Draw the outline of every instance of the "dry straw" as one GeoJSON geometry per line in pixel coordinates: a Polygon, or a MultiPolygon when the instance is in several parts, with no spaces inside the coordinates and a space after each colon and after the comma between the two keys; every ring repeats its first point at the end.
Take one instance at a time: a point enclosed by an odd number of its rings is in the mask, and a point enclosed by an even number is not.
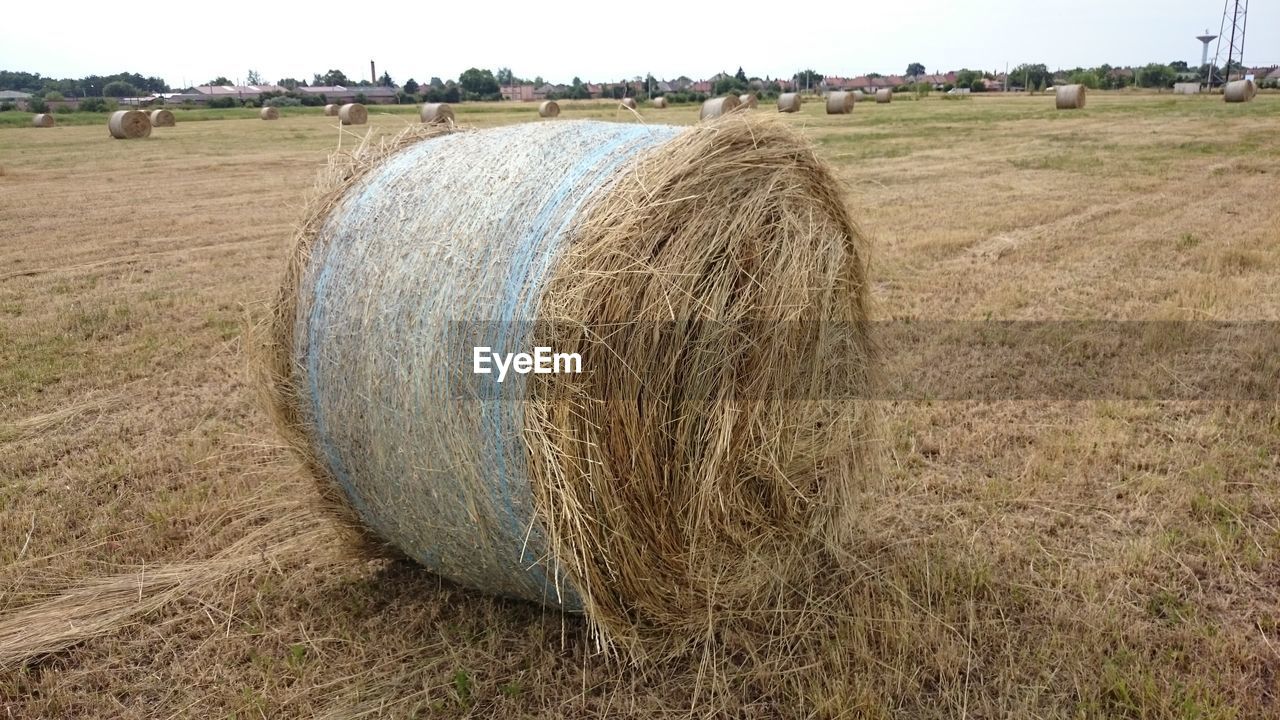
{"type": "Polygon", "coordinates": [[[368,119],[368,112],[364,105],[357,103],[349,103],[341,106],[339,110],[339,118],[342,125],[363,125],[367,123],[368,119]]]}
{"type": "Polygon", "coordinates": [[[879,104],[886,104],[891,102],[893,97],[893,91],[888,88],[883,88],[876,91],[875,96],[875,102],[879,104]]]}
{"type": "Polygon", "coordinates": [[[174,127],[176,124],[176,120],[172,111],[165,109],[157,109],[150,112],[150,120],[153,127],[174,127]]]}
{"type": "Polygon", "coordinates": [[[629,109],[635,110],[637,107],[636,99],[629,97],[621,99],[621,104],[625,107],[629,109]]]}
{"type": "Polygon", "coordinates": [[[331,103],[324,106],[323,114],[326,116],[334,117],[338,116],[339,108],[340,106],[337,104],[331,103]]]}
{"type": "Polygon", "coordinates": [[[779,113],[794,113],[800,111],[802,102],[799,93],[781,93],[778,98],[777,105],[779,113]]]}
{"type": "Polygon", "coordinates": [[[700,121],[714,119],[739,109],[741,106],[738,96],[730,95],[724,97],[712,98],[704,101],[700,109],[699,118],[700,121]]]}
{"type": "Polygon", "coordinates": [[[668,102],[666,98],[659,96],[661,97],[652,98],[651,102],[654,108],[663,109],[668,107],[668,102]]]}
{"type": "Polygon", "coordinates": [[[538,113],[540,117],[547,118],[553,118],[559,116],[560,112],[560,108],[557,102],[549,100],[542,102],[539,106],[538,113]]]}
{"type": "Polygon", "coordinates": [[[136,110],[122,110],[113,112],[108,118],[108,128],[112,137],[118,139],[139,139],[148,137],[151,132],[151,124],[147,114],[136,110]]]}
{"type": "Polygon", "coordinates": [[[475,588],[584,612],[606,646],[651,659],[732,640],[755,660],[793,658],[791,643],[824,617],[812,589],[847,531],[852,497],[873,467],[871,410],[863,403],[798,400],[794,394],[839,383],[869,384],[872,351],[866,339],[865,246],[832,172],[786,124],[733,113],[691,129],[582,121],[526,124],[480,131],[418,126],[398,140],[334,159],[299,230],[266,333],[265,379],[276,424],[317,478],[334,507],[435,572],[475,588]],[[585,358],[583,375],[509,376],[504,383],[470,372],[476,344],[504,352],[543,346],[585,358]],[[848,334],[827,332],[834,322],[858,329],[848,334]]]}
{"type": "Polygon", "coordinates": [[[827,92],[826,101],[826,114],[845,114],[849,113],[853,110],[855,103],[855,98],[852,92],[838,91],[827,92]]]}
{"type": "Polygon", "coordinates": [[[454,113],[450,105],[443,103],[427,103],[422,105],[420,112],[420,121],[427,124],[452,124],[455,118],[454,113]]]}
{"type": "Polygon", "coordinates": [[[759,101],[757,94],[753,92],[748,92],[738,96],[739,104],[746,109],[757,109],[759,101]]]}
{"type": "Polygon", "coordinates": [[[55,119],[52,114],[44,113],[33,115],[33,126],[40,128],[47,128],[55,126],[55,119]]]}
{"type": "Polygon", "coordinates": [[[270,106],[262,107],[259,114],[262,120],[277,120],[279,117],[279,112],[277,108],[270,106]]]}
{"type": "Polygon", "coordinates": [[[1072,84],[1068,85],[1060,85],[1055,88],[1055,102],[1057,110],[1082,109],[1085,107],[1087,90],[1085,86],[1080,84],[1072,84]]]}
{"type": "Polygon", "coordinates": [[[1225,102],[1232,103],[1250,102],[1256,96],[1257,90],[1256,85],[1253,80],[1243,79],[1229,82],[1224,86],[1223,93],[1225,102]]]}

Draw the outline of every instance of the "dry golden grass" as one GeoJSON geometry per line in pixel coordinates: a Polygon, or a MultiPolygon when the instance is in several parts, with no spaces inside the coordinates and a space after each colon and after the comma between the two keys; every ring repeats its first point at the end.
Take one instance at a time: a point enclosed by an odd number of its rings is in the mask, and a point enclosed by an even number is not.
{"type": "MultiPolygon", "coordinates": [[[[244,330],[275,286],[304,192],[338,140],[355,140],[317,110],[314,117],[186,123],[141,142],[111,142],[102,127],[0,130],[0,658],[0,706],[3,717],[350,717],[649,717],[687,711],[765,717],[800,715],[799,708],[759,706],[750,693],[706,703],[707,680],[695,664],[629,668],[597,655],[580,622],[452,587],[402,562],[349,555],[347,534],[308,510],[308,492],[251,399],[244,358],[244,330]],[[125,206],[118,199],[120,178],[144,176],[125,206]]],[[[940,717],[1259,717],[1277,714],[1280,691],[1280,412],[1275,404],[1098,402],[885,402],[888,471],[862,499],[844,601],[858,610],[821,666],[786,682],[825,686],[817,715],[940,717]]],[[[874,103],[831,118],[814,102],[792,117],[839,169],[873,244],[871,275],[876,316],[940,319],[1280,319],[1279,97],[1266,94],[1241,107],[1205,99],[1095,94],[1082,111],[1057,114],[1051,97],[874,103]]],[[[459,122],[482,125],[536,119],[536,112],[462,106],[459,122]]],[[[563,116],[632,119],[611,104],[562,103],[563,116]]],[[[646,121],[693,122],[697,107],[639,111],[646,121]]],[[[414,116],[374,112],[372,132],[396,131],[414,116]]]]}

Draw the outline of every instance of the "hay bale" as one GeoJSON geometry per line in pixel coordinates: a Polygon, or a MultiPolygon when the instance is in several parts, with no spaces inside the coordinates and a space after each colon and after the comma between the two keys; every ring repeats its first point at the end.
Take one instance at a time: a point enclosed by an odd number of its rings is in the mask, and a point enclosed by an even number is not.
{"type": "Polygon", "coordinates": [[[1057,110],[1078,109],[1084,109],[1086,102],[1086,87],[1080,84],[1061,85],[1055,88],[1055,102],[1057,110]]]}
{"type": "Polygon", "coordinates": [[[174,127],[176,124],[176,119],[172,111],[165,109],[157,109],[150,112],[150,120],[152,127],[174,127]]]}
{"type": "Polygon", "coordinates": [[[339,118],[342,125],[363,125],[367,123],[368,119],[368,112],[364,105],[357,103],[349,103],[341,106],[339,110],[339,118]]]}
{"type": "Polygon", "coordinates": [[[668,102],[665,97],[659,96],[651,100],[653,107],[657,109],[664,109],[668,107],[668,102]]]}
{"type": "Polygon", "coordinates": [[[756,93],[752,92],[748,92],[740,95],[738,97],[739,102],[743,109],[757,109],[759,100],[756,93]]]}
{"type": "Polygon", "coordinates": [[[453,124],[455,119],[454,113],[450,105],[446,103],[426,103],[421,106],[420,115],[421,122],[428,124],[453,124]]]}
{"type": "Polygon", "coordinates": [[[635,99],[631,97],[626,97],[621,100],[621,105],[629,109],[634,110],[638,107],[635,99]]]}
{"type": "Polygon", "coordinates": [[[875,102],[878,104],[886,104],[891,102],[893,97],[893,90],[886,88],[876,90],[875,97],[875,102]]]}
{"type": "Polygon", "coordinates": [[[54,127],[56,123],[53,114],[42,113],[33,115],[33,126],[40,128],[45,128],[54,127]]]}
{"type": "Polygon", "coordinates": [[[849,113],[853,110],[855,103],[854,95],[850,92],[840,91],[832,91],[827,93],[826,98],[826,114],[845,114],[849,113]]]}
{"type": "Polygon", "coordinates": [[[338,116],[340,105],[333,103],[325,104],[323,112],[324,116],[336,117],[338,116]]]}
{"type": "Polygon", "coordinates": [[[779,113],[795,113],[801,110],[802,103],[801,96],[797,93],[783,93],[778,96],[777,105],[779,113]]]}
{"type": "Polygon", "coordinates": [[[1256,84],[1251,80],[1242,79],[1226,83],[1223,89],[1224,101],[1230,103],[1239,103],[1251,101],[1256,95],[1257,91],[1256,84]]]}
{"type": "Polygon", "coordinates": [[[732,95],[722,97],[712,98],[704,101],[701,107],[699,117],[700,121],[716,118],[739,109],[741,106],[738,96],[732,95]]]}
{"type": "Polygon", "coordinates": [[[545,118],[552,118],[557,117],[560,113],[560,108],[557,102],[550,100],[548,100],[541,103],[538,110],[539,116],[545,118]]]}
{"type": "Polygon", "coordinates": [[[113,112],[109,117],[108,128],[112,137],[118,139],[141,139],[149,136],[151,132],[151,125],[150,120],[146,113],[135,110],[122,110],[113,112]]]}
{"type": "Polygon", "coordinates": [[[863,244],[835,175],[800,135],[777,120],[733,112],[712,125],[687,128],[580,121],[520,124],[477,131],[415,127],[409,137],[334,158],[298,232],[263,341],[265,375],[275,424],[320,482],[333,507],[429,569],[468,587],[586,614],[601,639],[625,650],[685,647],[745,627],[781,633],[810,620],[805,592],[849,525],[852,499],[874,463],[873,414],[864,402],[797,402],[798,394],[842,383],[866,390],[871,365],[863,244]],[[488,375],[473,373],[476,346],[504,354],[542,347],[582,356],[584,374],[488,375]]]}
{"type": "Polygon", "coordinates": [[[277,108],[270,106],[266,106],[260,109],[260,119],[273,121],[279,119],[279,112],[277,108]]]}

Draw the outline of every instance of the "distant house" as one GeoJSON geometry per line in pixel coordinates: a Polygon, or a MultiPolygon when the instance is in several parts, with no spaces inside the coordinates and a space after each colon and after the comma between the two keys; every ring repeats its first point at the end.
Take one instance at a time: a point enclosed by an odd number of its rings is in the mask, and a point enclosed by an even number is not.
{"type": "Polygon", "coordinates": [[[18,91],[6,90],[0,92],[0,103],[11,103],[17,105],[26,105],[31,100],[31,94],[18,91]]]}
{"type": "Polygon", "coordinates": [[[317,97],[323,95],[325,100],[330,103],[347,103],[356,101],[357,95],[362,95],[366,104],[393,104],[398,102],[398,96],[397,89],[379,86],[298,86],[296,90],[299,95],[317,97]]]}
{"type": "Polygon", "coordinates": [[[519,85],[514,85],[504,86],[500,88],[504,100],[515,101],[531,101],[535,100],[535,87],[531,84],[523,84],[519,85]]]}
{"type": "Polygon", "coordinates": [[[713,90],[713,81],[705,80],[700,80],[692,83],[690,87],[691,90],[696,93],[710,94],[713,90]]]}
{"type": "Polygon", "coordinates": [[[195,92],[203,96],[206,103],[211,99],[228,97],[240,100],[260,100],[263,93],[283,93],[288,89],[277,85],[206,85],[193,88],[195,92]]]}

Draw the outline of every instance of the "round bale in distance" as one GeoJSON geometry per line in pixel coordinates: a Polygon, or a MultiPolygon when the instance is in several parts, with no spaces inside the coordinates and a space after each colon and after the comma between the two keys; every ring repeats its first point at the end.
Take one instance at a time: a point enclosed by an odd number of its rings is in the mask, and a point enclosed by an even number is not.
{"type": "Polygon", "coordinates": [[[892,89],[887,88],[883,88],[876,91],[875,96],[875,102],[878,104],[884,104],[892,102],[893,93],[892,89]]]}
{"type": "Polygon", "coordinates": [[[157,109],[150,112],[150,119],[152,127],[173,127],[177,124],[173,112],[167,109],[157,109]]]}
{"type": "Polygon", "coordinates": [[[151,124],[147,113],[135,110],[122,110],[113,112],[109,117],[108,122],[109,132],[114,139],[139,139],[148,137],[151,132],[151,124]]]}
{"type": "Polygon", "coordinates": [[[329,103],[324,106],[323,113],[326,116],[334,117],[338,116],[339,110],[340,105],[333,103],[329,103]]]}
{"type": "Polygon", "coordinates": [[[666,98],[662,96],[652,98],[651,102],[654,108],[663,109],[668,107],[668,102],[666,98]]]}
{"type": "Polygon", "coordinates": [[[827,93],[826,98],[826,114],[845,114],[849,113],[853,110],[855,103],[855,98],[853,93],[844,91],[832,91],[827,93]]]}
{"type": "Polygon", "coordinates": [[[260,119],[265,120],[277,120],[280,116],[277,108],[272,106],[266,106],[260,109],[260,119]]]}
{"type": "Polygon", "coordinates": [[[738,96],[731,95],[721,97],[713,98],[704,101],[701,107],[699,117],[700,121],[716,118],[734,111],[741,107],[741,103],[738,96]]]}
{"type": "Polygon", "coordinates": [[[871,367],[863,236],[854,224],[839,180],[803,137],[778,120],[732,112],[713,125],[688,128],[575,120],[472,130],[420,125],[394,143],[334,158],[297,233],[264,337],[264,378],[276,426],[318,480],[330,507],[432,571],[467,587],[586,614],[603,640],[627,647],[705,638],[711,608],[716,630],[740,621],[756,628],[804,616],[810,586],[850,525],[856,494],[874,466],[873,413],[836,387],[865,392],[871,367]],[[477,355],[512,359],[537,347],[559,354],[554,372],[477,372],[477,355]]]}
{"type": "Polygon", "coordinates": [[[793,113],[801,111],[802,102],[799,93],[783,93],[778,96],[777,105],[779,113],[793,113]]]}
{"type": "Polygon", "coordinates": [[[33,126],[40,128],[47,128],[55,126],[55,117],[51,114],[43,113],[33,115],[33,126]]]}
{"type": "Polygon", "coordinates": [[[539,106],[538,113],[540,117],[547,118],[552,118],[557,117],[560,113],[560,108],[557,102],[550,100],[542,102],[539,106]]]}
{"type": "Polygon", "coordinates": [[[1081,84],[1057,85],[1055,91],[1055,102],[1057,110],[1082,109],[1085,107],[1087,90],[1085,86],[1081,84]]]}
{"type": "Polygon", "coordinates": [[[455,119],[454,113],[450,105],[446,103],[424,103],[420,110],[420,118],[421,122],[429,124],[452,124],[455,119]]]}
{"type": "Polygon", "coordinates": [[[341,106],[339,110],[339,118],[342,125],[363,125],[367,123],[368,117],[368,112],[364,105],[357,103],[349,103],[341,106]]]}
{"type": "Polygon", "coordinates": [[[1256,84],[1251,80],[1243,79],[1226,83],[1223,89],[1224,101],[1230,103],[1239,103],[1251,101],[1256,95],[1256,84]]]}
{"type": "Polygon", "coordinates": [[[758,106],[758,95],[754,91],[738,95],[739,104],[745,109],[756,109],[758,106]]]}
{"type": "Polygon", "coordinates": [[[638,107],[635,99],[631,97],[626,97],[621,100],[621,104],[625,107],[634,110],[638,107]]]}

